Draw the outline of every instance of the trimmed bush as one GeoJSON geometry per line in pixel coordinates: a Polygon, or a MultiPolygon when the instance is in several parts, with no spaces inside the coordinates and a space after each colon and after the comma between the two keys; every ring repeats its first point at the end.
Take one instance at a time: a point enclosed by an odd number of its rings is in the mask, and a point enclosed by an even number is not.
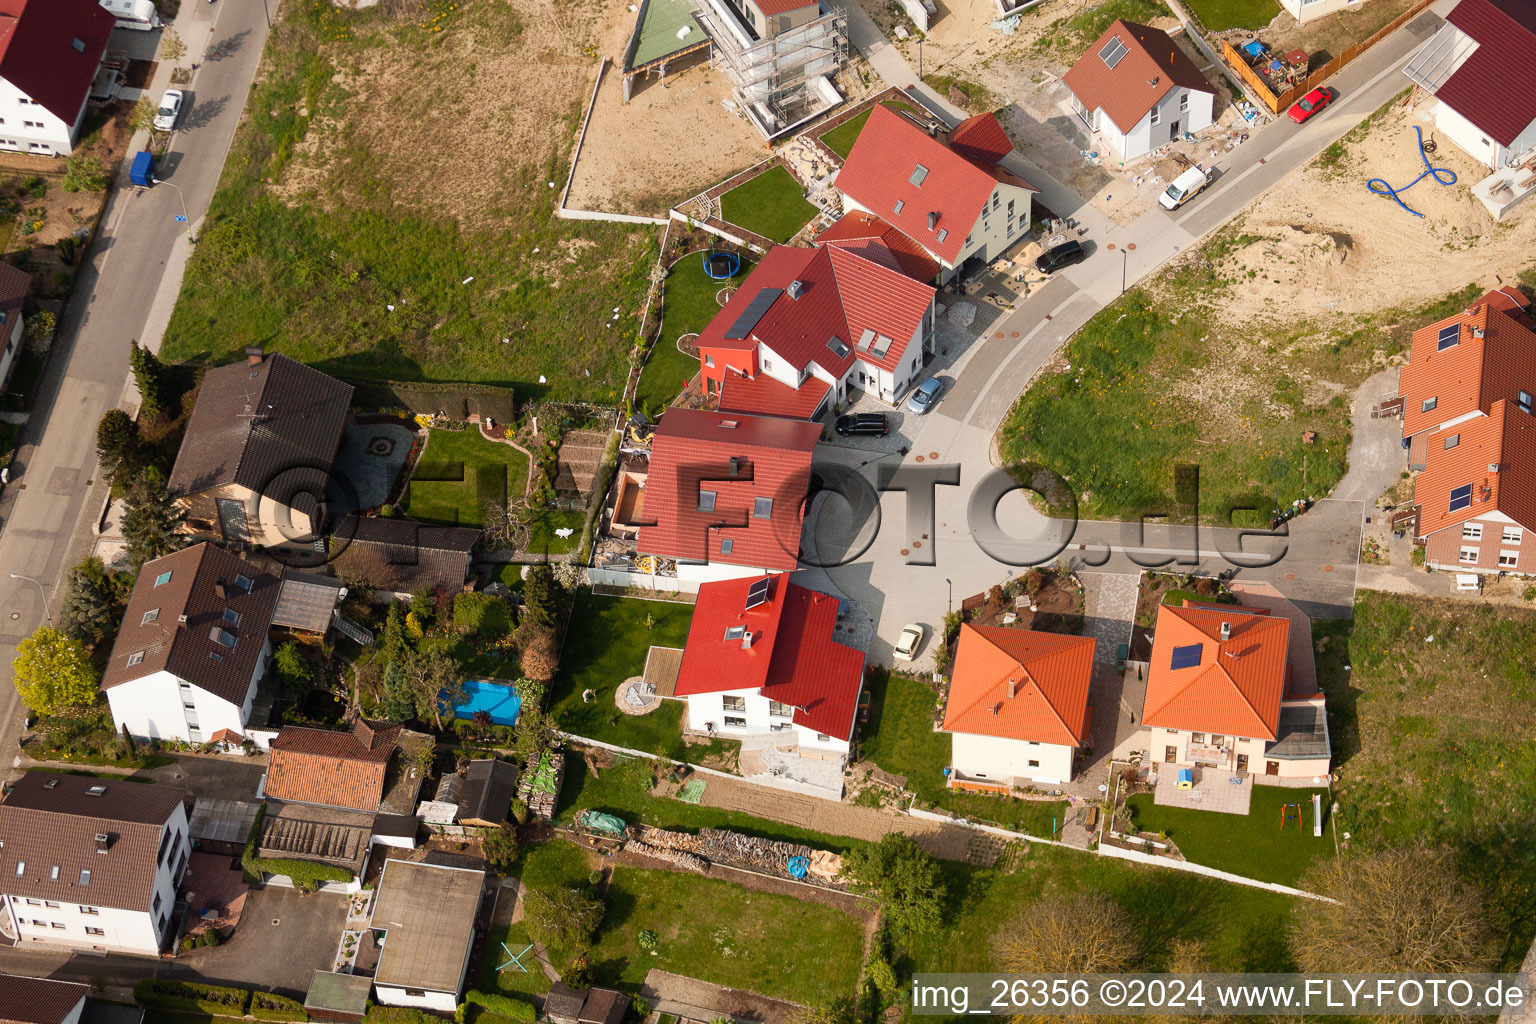
{"type": "Polygon", "coordinates": [[[498,993],[490,993],[477,990],[469,990],[465,996],[465,1001],[479,1006],[493,1014],[511,1020],[531,1023],[537,1019],[537,1011],[533,1004],[525,1000],[498,993]]]}
{"type": "Polygon", "coordinates": [[[442,1018],[413,1008],[394,1006],[373,1005],[369,1007],[364,1018],[365,1024],[442,1024],[442,1018]]]}
{"type": "Polygon", "coordinates": [[[197,984],[157,978],[145,978],[134,983],[134,997],[136,1002],[145,1007],[171,1010],[198,1011],[218,1016],[244,1016],[250,993],[245,989],[197,984]]]}
{"type": "Polygon", "coordinates": [[[251,1016],[258,1019],[301,1022],[310,1020],[303,1004],[291,998],[273,993],[257,991],[252,993],[249,1011],[251,1016]]]}

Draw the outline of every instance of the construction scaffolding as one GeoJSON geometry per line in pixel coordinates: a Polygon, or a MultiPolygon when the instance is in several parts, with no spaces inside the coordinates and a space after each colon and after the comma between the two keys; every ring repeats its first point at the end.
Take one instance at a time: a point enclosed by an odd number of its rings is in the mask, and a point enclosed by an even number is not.
{"type": "Polygon", "coordinates": [[[846,10],[828,0],[819,6],[819,15],[801,24],[785,26],[786,19],[779,19],[777,30],[762,38],[726,0],[701,0],[691,13],[712,42],[712,62],[732,80],[734,100],[766,140],[772,140],[843,101],[830,79],[848,63],[848,42],[846,10]]]}

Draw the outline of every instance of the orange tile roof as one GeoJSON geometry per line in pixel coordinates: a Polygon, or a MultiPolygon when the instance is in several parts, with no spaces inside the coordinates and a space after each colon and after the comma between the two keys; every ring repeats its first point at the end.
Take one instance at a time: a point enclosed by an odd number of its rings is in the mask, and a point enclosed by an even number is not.
{"type": "Polygon", "coordinates": [[[942,727],[945,731],[1072,746],[1081,746],[1087,738],[1087,704],[1095,641],[1091,638],[989,626],[963,625],[960,632],[953,675],[942,727]]]}
{"type": "Polygon", "coordinates": [[[1409,363],[1402,371],[1399,390],[1404,399],[1404,437],[1409,437],[1477,410],[1486,413],[1498,399],[1516,399],[1521,389],[1536,394],[1536,335],[1491,303],[1483,303],[1414,332],[1409,363]],[[1441,329],[1453,325],[1461,327],[1457,344],[1440,350],[1438,339],[1441,329]],[[1435,406],[1426,413],[1422,404],[1433,397],[1435,406]]]}
{"type": "Polygon", "coordinates": [[[1426,467],[1415,480],[1415,502],[1420,508],[1419,534],[1423,536],[1484,517],[1496,509],[1527,529],[1536,529],[1536,418],[1503,399],[1494,403],[1489,414],[1428,435],[1426,467]],[[1453,490],[1470,487],[1469,502],[1452,510],[1453,490]],[[1445,441],[1456,434],[1456,446],[1446,449],[1445,441]]]}
{"type": "Polygon", "coordinates": [[[752,378],[733,373],[723,375],[717,411],[775,416],[796,419],[810,419],[820,407],[831,388],[826,382],[813,376],[798,388],[793,388],[764,373],[752,378]]]}
{"type": "Polygon", "coordinates": [[[1142,720],[1149,727],[1184,729],[1247,738],[1276,739],[1280,707],[1286,686],[1289,619],[1270,615],[1262,608],[1185,603],[1181,606],[1164,605],[1159,607],[1142,720]],[[1174,650],[1199,648],[1189,653],[1195,660],[1186,667],[1174,668],[1174,650]],[[1231,625],[1228,640],[1221,640],[1222,623],[1231,625]]]}
{"type": "Polygon", "coordinates": [[[1129,132],[1176,86],[1211,93],[1214,88],[1191,60],[1166,33],[1152,27],[1117,19],[1063,77],[1063,81],[1088,111],[1100,107],[1121,132],[1129,132]],[[1112,38],[1118,38],[1127,51],[1113,69],[1099,55],[1112,38]]]}

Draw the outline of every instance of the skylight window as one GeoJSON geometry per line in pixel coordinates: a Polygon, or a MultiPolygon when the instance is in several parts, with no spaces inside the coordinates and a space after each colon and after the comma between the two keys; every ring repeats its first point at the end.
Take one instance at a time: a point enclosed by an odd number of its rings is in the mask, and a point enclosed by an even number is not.
{"type": "Polygon", "coordinates": [[[714,511],[716,504],[717,492],[712,491],[700,490],[697,507],[697,511],[708,512],[714,511]]]}
{"type": "Polygon", "coordinates": [[[1467,508],[1471,505],[1472,484],[1467,484],[1452,489],[1450,493],[1449,511],[1454,512],[1467,508]]]}
{"type": "Polygon", "coordinates": [[[137,651],[128,656],[127,665],[131,667],[139,664],[143,662],[145,655],[145,651],[137,651]]]}
{"type": "Polygon", "coordinates": [[[248,593],[252,590],[254,582],[252,578],[242,574],[236,576],[234,587],[248,593]]]}
{"type": "Polygon", "coordinates": [[[1200,662],[1203,645],[1198,644],[1175,647],[1172,652],[1170,668],[1174,670],[1197,666],[1200,662]]]}
{"type": "Polygon", "coordinates": [[[909,181],[912,185],[920,187],[923,183],[929,171],[926,167],[920,164],[916,164],[914,170],[910,176],[909,181]]]}
{"type": "Polygon", "coordinates": [[[733,540],[729,538],[724,538],[721,543],[721,553],[727,555],[732,553],[734,544],[733,540]]]}
{"type": "Polygon", "coordinates": [[[904,208],[904,200],[899,199],[894,202],[893,212],[896,214],[900,214],[904,208]]]}
{"type": "Polygon", "coordinates": [[[1100,51],[1099,56],[1110,69],[1114,69],[1129,51],[1118,36],[1114,36],[1100,51]]]}
{"type": "Polygon", "coordinates": [[[1445,438],[1443,445],[1443,450],[1449,450],[1459,445],[1459,433],[1455,433],[1445,438]]]}
{"type": "Polygon", "coordinates": [[[242,617],[240,613],[232,609],[226,608],[223,615],[224,620],[232,624],[233,626],[238,627],[242,617]]]}
{"type": "Polygon", "coordinates": [[[82,886],[86,886],[90,884],[91,876],[91,870],[87,869],[81,869],[79,876],[79,884],[82,886]]]}
{"type": "Polygon", "coordinates": [[[773,507],[773,497],[758,497],[754,499],[753,518],[760,519],[770,519],[773,507]]]}
{"type": "Polygon", "coordinates": [[[223,646],[232,651],[235,649],[238,639],[236,635],[220,627],[214,626],[211,632],[211,638],[223,646]]]}
{"type": "Polygon", "coordinates": [[[947,229],[940,229],[937,234],[937,238],[939,242],[943,242],[947,237],[948,233],[947,229]]]}
{"type": "Polygon", "coordinates": [[[166,584],[171,580],[173,574],[172,571],[166,571],[161,573],[156,577],[153,585],[156,587],[166,584]]]}
{"type": "Polygon", "coordinates": [[[141,620],[141,625],[146,625],[157,620],[160,609],[156,608],[145,612],[141,620]]]}
{"type": "Polygon", "coordinates": [[[828,338],[827,347],[839,358],[844,358],[848,356],[851,350],[848,345],[835,335],[828,338]]]}
{"type": "Polygon", "coordinates": [[[745,635],[745,627],[741,625],[729,626],[725,631],[724,639],[727,641],[739,640],[745,635]]]}
{"type": "Polygon", "coordinates": [[[855,346],[861,351],[867,351],[875,338],[877,334],[871,329],[866,328],[862,332],[855,346]]]}
{"type": "Polygon", "coordinates": [[[1456,346],[1459,342],[1461,325],[1457,323],[1444,326],[1438,331],[1437,351],[1442,351],[1448,348],[1456,346]]]}
{"type": "Polygon", "coordinates": [[[873,349],[873,355],[877,357],[884,357],[893,343],[893,339],[887,336],[880,335],[875,342],[873,349]]]}

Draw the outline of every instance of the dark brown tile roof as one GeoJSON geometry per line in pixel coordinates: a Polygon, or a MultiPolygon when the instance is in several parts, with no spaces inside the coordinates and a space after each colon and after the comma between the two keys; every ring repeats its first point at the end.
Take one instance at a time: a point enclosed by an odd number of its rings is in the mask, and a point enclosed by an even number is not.
{"type": "Polygon", "coordinates": [[[459,587],[464,582],[469,555],[481,540],[480,530],[460,527],[429,526],[404,517],[387,518],[348,516],[339,523],[330,539],[330,552],[333,569],[339,576],[358,575],[377,588],[411,592],[423,586],[459,587]]]}
{"type": "Polygon", "coordinates": [[[144,564],[139,574],[101,684],[104,690],[165,670],[231,703],[242,707],[267,636],[280,587],[278,579],[225,550],[205,542],[144,564]],[[236,637],[233,649],[219,639],[220,633],[236,637]],[[249,591],[236,583],[241,577],[252,582],[249,591]],[[170,577],[156,587],[156,580],[168,573],[170,577]]]}
{"type": "Polygon", "coordinates": [[[23,897],[148,912],[151,904],[160,843],[165,824],[189,795],[183,791],[152,784],[108,781],[33,770],[22,777],[0,807],[0,877],[5,878],[5,892],[23,897]],[[96,835],[108,835],[106,853],[99,852],[96,835]]]}
{"type": "Polygon", "coordinates": [[[1100,107],[1122,133],[1130,132],[1175,86],[1210,93],[1214,88],[1193,62],[1165,32],[1142,24],[1116,19],[1063,77],[1063,82],[1089,112],[1100,107]],[[1112,68],[1099,54],[1117,38],[1127,52],[1112,68]]]}
{"type": "Polygon", "coordinates": [[[217,485],[234,483],[267,494],[276,485],[287,491],[322,494],[346,425],[353,387],[277,353],[254,365],[244,362],[209,369],[205,374],[168,484],[178,494],[196,493],[217,485]]]}
{"type": "Polygon", "coordinates": [[[395,724],[373,725],[359,719],[350,732],[286,726],[273,738],[265,794],[273,799],[373,811],[378,809],[382,798],[388,762],[397,745],[401,727],[395,724]]]}
{"type": "Polygon", "coordinates": [[[367,812],[269,800],[262,821],[257,847],[258,857],[307,860],[341,867],[355,874],[362,870],[370,848],[374,815],[367,812]]]}
{"type": "Polygon", "coordinates": [[[629,996],[611,989],[594,987],[588,991],[579,1016],[580,1024],[622,1024],[630,1003],[629,996]]]}
{"type": "Polygon", "coordinates": [[[508,817],[511,801],[515,797],[518,777],[516,767],[509,762],[493,759],[472,760],[468,765],[457,817],[458,822],[477,821],[495,824],[504,823],[508,817]]]}
{"type": "Polygon", "coordinates": [[[86,995],[90,989],[87,985],[46,979],[0,974],[0,1024],[61,1024],[86,995]]]}

